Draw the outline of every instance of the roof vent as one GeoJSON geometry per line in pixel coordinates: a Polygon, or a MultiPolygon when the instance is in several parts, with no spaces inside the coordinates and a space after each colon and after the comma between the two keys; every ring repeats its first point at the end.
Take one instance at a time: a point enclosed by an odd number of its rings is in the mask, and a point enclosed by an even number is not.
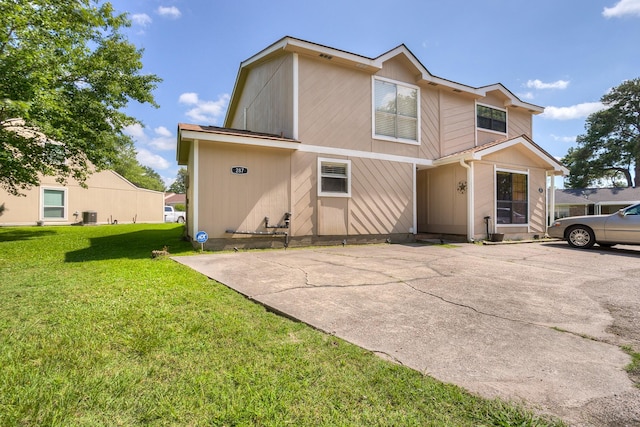
{"type": "Polygon", "coordinates": [[[331,60],[333,57],[334,56],[323,53],[320,53],[319,56],[324,59],[331,60]]]}

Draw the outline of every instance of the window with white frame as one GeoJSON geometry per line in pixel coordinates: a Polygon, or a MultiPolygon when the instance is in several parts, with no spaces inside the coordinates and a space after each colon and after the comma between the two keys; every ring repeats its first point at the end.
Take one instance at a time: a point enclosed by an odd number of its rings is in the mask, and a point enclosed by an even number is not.
{"type": "Polygon", "coordinates": [[[318,196],[350,197],[351,193],[351,165],[350,160],[343,160],[320,158],[318,160],[318,171],[319,177],[318,192],[318,196]]]}
{"type": "Polygon", "coordinates": [[[478,104],[477,107],[477,127],[498,132],[505,133],[507,132],[507,115],[506,111],[478,104]]]}
{"type": "Polygon", "coordinates": [[[496,171],[496,197],[497,201],[496,224],[528,224],[528,175],[523,173],[519,173],[507,171],[496,171]]]}
{"type": "Polygon", "coordinates": [[[385,139],[390,139],[403,142],[419,142],[419,87],[374,77],[373,81],[374,101],[374,137],[385,139]]]}
{"type": "Polygon", "coordinates": [[[42,219],[47,220],[55,220],[66,219],[66,189],[55,188],[42,188],[42,219]]]}

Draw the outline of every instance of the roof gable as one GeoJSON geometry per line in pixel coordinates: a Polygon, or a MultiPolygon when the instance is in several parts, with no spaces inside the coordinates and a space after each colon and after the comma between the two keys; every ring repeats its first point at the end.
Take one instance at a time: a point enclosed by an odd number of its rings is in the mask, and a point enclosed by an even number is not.
{"type": "Polygon", "coordinates": [[[434,161],[434,165],[454,163],[461,161],[483,160],[487,156],[502,150],[519,145],[526,150],[552,168],[556,175],[569,175],[569,170],[556,159],[535,143],[535,142],[525,135],[522,135],[517,137],[495,141],[445,156],[434,161]]]}
{"type": "Polygon", "coordinates": [[[504,107],[523,108],[532,114],[539,114],[543,112],[544,108],[521,100],[500,83],[476,88],[433,75],[404,44],[398,46],[374,58],[370,58],[342,50],[295,38],[286,36],[242,62],[236,80],[225,120],[225,125],[229,125],[230,114],[234,114],[237,100],[244,84],[248,70],[252,67],[284,52],[296,53],[319,58],[323,60],[349,67],[353,67],[373,75],[382,70],[384,62],[401,55],[405,57],[409,64],[415,69],[416,79],[415,83],[441,87],[459,93],[465,93],[477,98],[485,97],[490,91],[499,91],[505,98],[504,107]]]}

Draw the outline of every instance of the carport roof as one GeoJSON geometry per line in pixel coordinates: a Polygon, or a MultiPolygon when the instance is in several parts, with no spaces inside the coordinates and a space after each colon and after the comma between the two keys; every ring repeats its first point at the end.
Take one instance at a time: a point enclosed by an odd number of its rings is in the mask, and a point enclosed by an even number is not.
{"type": "Polygon", "coordinates": [[[267,145],[271,147],[290,149],[296,149],[299,141],[279,135],[237,129],[212,126],[205,126],[192,124],[178,123],[177,151],[176,149],[178,165],[186,165],[188,161],[188,149],[190,142],[197,140],[239,143],[249,145],[267,145]]]}
{"type": "Polygon", "coordinates": [[[556,204],[581,204],[585,205],[590,204],[623,204],[627,203],[631,204],[640,201],[640,188],[625,187],[623,188],[594,188],[572,189],[556,189],[556,204]]]}

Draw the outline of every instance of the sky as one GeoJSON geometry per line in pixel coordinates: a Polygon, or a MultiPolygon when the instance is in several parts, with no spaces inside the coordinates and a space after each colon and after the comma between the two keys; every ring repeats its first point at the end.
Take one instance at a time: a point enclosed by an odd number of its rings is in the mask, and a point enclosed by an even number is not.
{"type": "Polygon", "coordinates": [[[397,0],[393,2],[373,0],[110,0],[117,12],[128,14],[133,25],[124,31],[130,42],[143,50],[143,73],[153,73],[164,79],[153,93],[160,108],[132,103],[125,111],[143,123],[125,130],[135,141],[139,163],[155,169],[169,186],[177,176],[176,133],[178,123],[222,126],[240,63],[286,35],[364,56],[374,58],[403,43],[433,75],[474,87],[501,83],[522,100],[544,107],[544,113],[533,118],[533,140],[553,156],[561,159],[574,144],[577,136],[585,133],[585,118],[602,107],[599,101],[603,95],[626,80],[640,77],[640,0],[397,0]]]}

